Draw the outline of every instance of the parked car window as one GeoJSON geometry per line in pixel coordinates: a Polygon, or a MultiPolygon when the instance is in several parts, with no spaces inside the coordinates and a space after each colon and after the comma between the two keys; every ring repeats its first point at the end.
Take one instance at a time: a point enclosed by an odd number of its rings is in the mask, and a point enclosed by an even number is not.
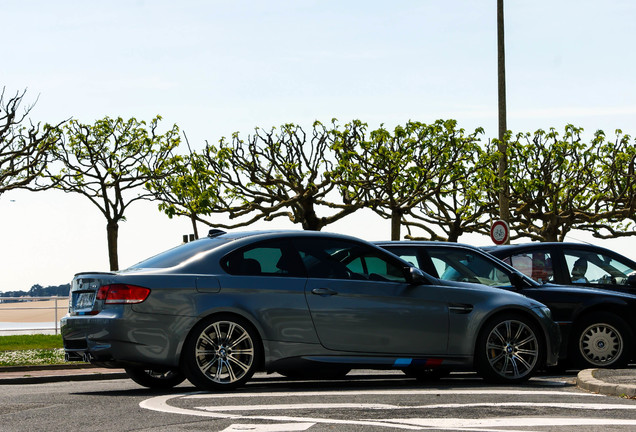
{"type": "Polygon", "coordinates": [[[302,265],[296,253],[289,242],[283,241],[276,242],[268,242],[262,243],[234,252],[223,258],[221,265],[227,272],[233,275],[258,276],[287,276],[300,277],[304,276],[302,265]]]}
{"type": "Polygon", "coordinates": [[[491,261],[485,259],[480,255],[468,250],[444,250],[444,248],[430,248],[427,252],[432,260],[440,279],[447,280],[461,281],[479,283],[491,286],[510,286],[512,284],[508,275],[493,265],[491,261]]]}
{"type": "Polygon", "coordinates": [[[572,283],[584,283],[604,285],[614,284],[618,285],[626,283],[627,276],[631,273],[636,270],[606,255],[591,252],[571,251],[565,251],[564,254],[572,283]]]}
{"type": "Polygon", "coordinates": [[[550,252],[544,251],[535,251],[531,252],[528,252],[516,254],[502,260],[529,277],[540,283],[552,282],[554,278],[552,259],[550,252]]]}
{"type": "Polygon", "coordinates": [[[305,265],[309,277],[317,278],[367,280],[383,281],[406,282],[403,267],[398,261],[392,261],[380,252],[365,245],[344,241],[326,241],[322,239],[305,239],[295,242],[302,260],[305,265]]]}

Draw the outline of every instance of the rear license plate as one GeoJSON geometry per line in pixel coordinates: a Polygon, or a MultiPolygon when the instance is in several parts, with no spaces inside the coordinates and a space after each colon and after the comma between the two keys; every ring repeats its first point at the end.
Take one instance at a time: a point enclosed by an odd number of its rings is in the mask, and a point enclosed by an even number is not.
{"type": "Polygon", "coordinates": [[[95,293],[93,292],[89,292],[85,293],[80,293],[77,299],[76,306],[75,304],[76,309],[79,309],[92,308],[94,301],[95,297],[95,293]]]}

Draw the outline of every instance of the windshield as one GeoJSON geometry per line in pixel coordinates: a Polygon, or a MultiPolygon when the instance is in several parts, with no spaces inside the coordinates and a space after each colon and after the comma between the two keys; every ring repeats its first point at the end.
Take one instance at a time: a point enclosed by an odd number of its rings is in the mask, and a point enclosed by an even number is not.
{"type": "Polygon", "coordinates": [[[476,253],[469,250],[459,249],[455,250],[439,248],[440,249],[432,249],[428,251],[433,264],[439,275],[440,279],[447,280],[479,283],[495,287],[506,286],[512,286],[513,284],[509,276],[510,272],[505,270],[503,266],[495,265],[496,263],[476,253]]]}
{"type": "Polygon", "coordinates": [[[534,282],[525,277],[515,270],[496,259],[469,248],[461,247],[437,247],[429,245],[419,245],[415,247],[408,245],[390,246],[382,245],[392,252],[423,270],[443,280],[478,283],[495,287],[510,287],[515,286],[510,276],[514,273],[525,280],[529,286],[534,286],[534,282]]]}

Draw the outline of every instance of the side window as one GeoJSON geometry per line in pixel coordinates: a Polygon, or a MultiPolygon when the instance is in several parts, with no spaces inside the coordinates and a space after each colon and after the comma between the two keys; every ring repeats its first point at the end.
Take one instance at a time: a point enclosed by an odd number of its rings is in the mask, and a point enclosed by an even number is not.
{"type": "Polygon", "coordinates": [[[387,247],[383,245],[383,247],[407,262],[427,273],[436,277],[438,275],[430,258],[423,250],[409,246],[394,246],[392,245],[387,247]]]}
{"type": "Polygon", "coordinates": [[[222,259],[221,266],[231,275],[254,276],[303,277],[304,275],[302,264],[297,254],[289,243],[285,241],[271,241],[257,244],[231,253],[222,259]]]}
{"type": "Polygon", "coordinates": [[[309,276],[315,278],[363,280],[407,282],[400,262],[391,260],[390,256],[365,245],[344,240],[322,239],[297,239],[295,243],[309,276]]]}
{"type": "Polygon", "coordinates": [[[544,251],[527,252],[514,255],[504,259],[503,261],[507,263],[527,276],[540,283],[544,283],[553,281],[553,271],[552,258],[550,252],[544,251]]]}
{"type": "Polygon", "coordinates": [[[591,252],[581,251],[565,251],[564,254],[572,283],[584,283],[604,285],[618,285],[625,284],[629,274],[635,270],[624,264],[608,256],[591,252]]]}

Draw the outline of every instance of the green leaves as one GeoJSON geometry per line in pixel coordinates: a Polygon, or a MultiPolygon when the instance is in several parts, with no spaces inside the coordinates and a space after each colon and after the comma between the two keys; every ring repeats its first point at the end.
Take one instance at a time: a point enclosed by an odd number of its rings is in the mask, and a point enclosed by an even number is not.
{"type": "MultiPolygon", "coordinates": [[[[616,141],[612,143],[606,142],[604,131],[597,131],[590,142],[584,142],[581,137],[583,130],[572,125],[567,125],[562,134],[553,128],[547,131],[538,130],[534,133],[518,134],[515,139],[507,142],[508,168],[505,179],[510,187],[509,194],[511,202],[511,230],[516,231],[512,238],[524,237],[541,241],[562,241],[569,232],[574,229],[591,231],[595,236],[603,236],[603,230],[616,234],[616,229],[624,218],[629,217],[629,190],[633,189],[633,176],[629,176],[629,165],[634,157],[633,146],[629,146],[629,136],[622,136],[618,130],[616,141]]],[[[491,200],[499,193],[502,183],[497,181],[491,195],[491,200]]],[[[494,153],[497,142],[493,142],[488,150],[494,153]]],[[[496,176],[491,162],[491,178],[496,176]]]]}
{"type": "MultiPolygon", "coordinates": [[[[70,193],[77,193],[89,199],[102,213],[107,220],[109,226],[115,230],[119,221],[125,221],[125,211],[129,205],[138,200],[155,198],[151,190],[158,187],[157,183],[169,174],[179,159],[173,152],[180,143],[179,130],[176,125],[162,135],[156,131],[161,117],[157,116],[148,123],[132,118],[128,119],[104,117],[91,125],[74,120],[69,121],[61,130],[61,143],[53,151],[54,164],[46,168],[45,173],[55,187],[70,193]]],[[[117,254],[116,231],[109,232],[108,241],[111,271],[118,269],[117,254]]]]}

